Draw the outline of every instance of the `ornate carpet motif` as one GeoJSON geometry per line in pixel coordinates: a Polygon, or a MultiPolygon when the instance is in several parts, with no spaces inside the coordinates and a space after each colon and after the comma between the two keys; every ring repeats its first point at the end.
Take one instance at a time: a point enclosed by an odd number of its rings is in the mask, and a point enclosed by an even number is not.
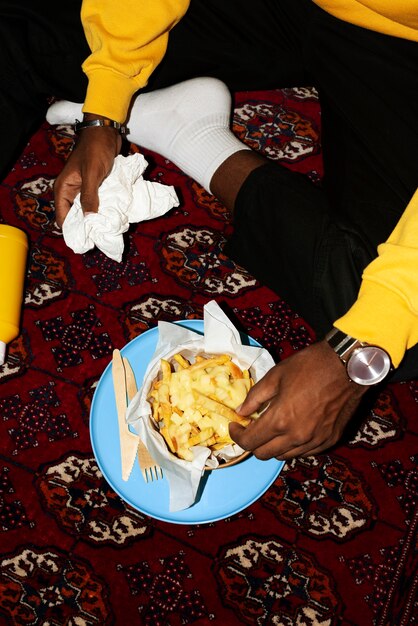
{"type": "Polygon", "coordinates": [[[303,528],[305,533],[320,538],[330,537],[336,540],[343,540],[370,525],[376,517],[376,510],[364,488],[361,476],[352,471],[347,463],[324,454],[320,456],[292,461],[264,496],[263,501],[280,520],[298,528],[303,528]]]}
{"type": "MultiPolygon", "coordinates": [[[[95,462],[89,435],[89,414],[94,390],[114,350],[163,320],[202,318],[203,305],[214,297],[238,327],[260,341],[280,361],[315,340],[313,332],[296,311],[223,254],[223,246],[232,229],[231,216],[222,205],[169,162],[149,152],[147,178],[176,186],[182,200],[180,206],[160,219],[132,226],[126,236],[123,263],[112,262],[96,249],[80,257],[67,249],[54,221],[53,182],[73,144],[74,134],[69,126],[51,128],[46,123],[32,138],[0,189],[1,222],[23,228],[31,239],[21,334],[10,346],[8,361],[0,370],[0,626],[167,626],[220,624],[230,626],[414,626],[417,622],[418,381],[385,386],[363,407],[338,446],[323,455],[291,462],[263,496],[242,512],[219,522],[189,526],[159,522],[128,506],[109,486],[95,462]]],[[[321,175],[319,106],[316,91],[308,89],[239,93],[235,101],[234,129],[245,143],[320,184],[321,175]]]]}
{"type": "Polygon", "coordinates": [[[44,509],[66,533],[85,541],[98,545],[106,544],[116,547],[133,543],[138,537],[148,535],[150,527],[150,519],[127,505],[116,495],[103,478],[94,458],[82,456],[75,453],[67,456],[57,465],[41,468],[35,485],[44,509]]]}
{"type": "Polygon", "coordinates": [[[223,551],[217,573],[225,602],[238,613],[243,623],[250,624],[282,624],[288,626],[295,624],[331,624],[333,615],[338,612],[338,600],[335,595],[332,574],[321,571],[313,557],[279,541],[277,537],[242,537],[239,545],[227,546],[223,551]]]}
{"type": "Polygon", "coordinates": [[[109,605],[107,599],[108,588],[95,575],[90,564],[81,558],[73,559],[56,548],[48,550],[27,547],[11,556],[4,555],[0,562],[1,573],[0,582],[0,606],[13,624],[83,624],[87,626],[108,623],[109,605]]]}

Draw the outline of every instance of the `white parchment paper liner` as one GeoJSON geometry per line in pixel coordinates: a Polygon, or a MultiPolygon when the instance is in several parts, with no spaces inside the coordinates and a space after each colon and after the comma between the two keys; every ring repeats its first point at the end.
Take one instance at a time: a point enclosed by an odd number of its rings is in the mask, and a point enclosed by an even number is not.
{"type": "MultiPolygon", "coordinates": [[[[163,438],[152,423],[151,407],[147,399],[150,385],[159,373],[161,358],[169,359],[179,351],[186,359],[202,352],[212,355],[228,353],[239,367],[251,370],[251,375],[256,382],[274,365],[274,360],[266,349],[242,344],[240,334],[214,300],[204,306],[204,336],[179,325],[167,322],[158,322],[159,339],[153,356],[146,371],[142,386],[130,403],[127,410],[127,421],[139,435],[156,462],[163,468],[165,477],[169,480],[170,494],[169,511],[177,511],[190,507],[195,501],[201,478],[206,464],[217,468],[218,460],[207,447],[197,446],[193,447],[194,459],[190,462],[178,458],[169,451],[163,438]]],[[[239,446],[235,445],[224,449],[222,458],[230,459],[244,452],[239,446]]]]}

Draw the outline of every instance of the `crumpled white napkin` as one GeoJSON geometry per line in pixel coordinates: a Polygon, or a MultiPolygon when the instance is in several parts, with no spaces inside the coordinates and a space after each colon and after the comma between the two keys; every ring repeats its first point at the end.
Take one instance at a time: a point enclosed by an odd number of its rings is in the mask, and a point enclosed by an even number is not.
{"type": "Polygon", "coordinates": [[[164,214],[174,207],[179,205],[178,198],[173,187],[154,182],[144,180],[142,175],[148,164],[142,154],[135,153],[126,157],[120,155],[115,158],[114,165],[110,174],[104,181],[99,189],[99,213],[91,213],[84,215],[80,203],[80,194],[78,194],[63,224],[63,236],[67,245],[76,253],[84,253],[96,246],[106,255],[117,262],[121,262],[124,246],[123,235],[128,229],[130,223],[134,223],[155,218],[164,214]]]}

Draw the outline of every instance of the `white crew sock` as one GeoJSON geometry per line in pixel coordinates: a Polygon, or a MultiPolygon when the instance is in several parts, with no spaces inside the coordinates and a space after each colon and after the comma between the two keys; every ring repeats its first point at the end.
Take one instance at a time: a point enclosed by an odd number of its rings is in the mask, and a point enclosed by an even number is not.
{"type": "Polygon", "coordinates": [[[61,125],[74,124],[76,119],[81,121],[83,119],[83,115],[82,111],[83,103],[77,103],[65,100],[61,100],[52,104],[47,110],[46,117],[47,122],[52,125],[61,125]]]}
{"type": "MultiPolygon", "coordinates": [[[[156,152],[169,159],[184,172],[193,178],[208,191],[213,174],[228,157],[235,153],[249,148],[235,137],[230,129],[231,97],[227,88],[220,80],[203,76],[170,87],[139,95],[133,105],[127,125],[129,131],[127,135],[128,140],[142,147],[156,152]]],[[[52,124],[74,123],[75,118],[80,119],[82,104],[61,101],[52,105],[47,112],[47,121],[52,124]]]]}

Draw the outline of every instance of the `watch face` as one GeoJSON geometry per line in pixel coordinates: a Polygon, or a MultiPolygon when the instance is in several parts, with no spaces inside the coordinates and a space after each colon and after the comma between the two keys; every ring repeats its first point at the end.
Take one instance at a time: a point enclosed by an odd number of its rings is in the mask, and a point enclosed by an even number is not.
{"type": "Polygon", "coordinates": [[[383,380],[390,370],[391,365],[389,355],[383,350],[375,346],[365,346],[355,350],[350,357],[347,364],[347,372],[350,379],[355,382],[362,385],[373,385],[383,380]]]}

